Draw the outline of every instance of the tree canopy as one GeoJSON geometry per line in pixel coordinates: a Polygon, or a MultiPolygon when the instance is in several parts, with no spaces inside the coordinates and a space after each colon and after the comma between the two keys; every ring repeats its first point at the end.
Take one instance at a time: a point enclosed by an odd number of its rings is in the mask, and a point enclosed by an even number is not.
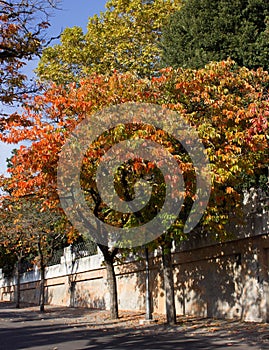
{"type": "Polygon", "coordinates": [[[229,57],[236,61],[240,66],[244,66],[250,68],[255,68],[262,67],[268,71],[269,65],[269,24],[268,20],[269,10],[269,2],[260,0],[222,0],[218,1],[202,0],[184,0],[181,9],[171,16],[170,20],[163,30],[163,34],[161,43],[162,47],[162,62],[164,66],[200,68],[211,61],[219,61],[227,59],[229,57]]]}
{"type": "Polygon", "coordinates": [[[89,18],[86,35],[80,27],[66,28],[61,35],[61,43],[52,47],[48,47],[43,53],[38,67],[37,72],[41,80],[53,81],[57,83],[65,83],[77,81],[83,77],[94,72],[104,74],[112,74],[114,70],[121,72],[125,72],[130,71],[139,76],[152,76],[158,68],[160,57],[160,49],[158,44],[160,39],[161,31],[169,16],[178,8],[181,1],[177,0],[155,0],[151,1],[133,0],[109,0],[106,5],[106,11],[89,18]]]}
{"type": "MultiPolygon", "coordinates": [[[[22,196],[35,191],[42,198],[48,198],[46,203],[52,206],[58,205],[57,182],[57,165],[60,152],[69,134],[85,117],[111,104],[121,104],[128,101],[153,103],[165,106],[179,113],[198,130],[201,139],[206,148],[212,169],[212,185],[210,202],[203,222],[217,234],[225,235],[224,226],[228,219],[229,212],[238,206],[246,176],[255,177],[268,162],[268,101],[267,88],[269,84],[269,75],[263,70],[252,71],[245,68],[237,68],[233,61],[217,63],[200,70],[165,70],[159,78],[139,79],[131,74],[123,75],[115,73],[110,77],[95,75],[81,81],[79,87],[72,83],[68,88],[54,86],[42,95],[36,98],[32,106],[28,106],[24,117],[35,122],[24,130],[14,123],[10,128],[10,135],[4,139],[18,141],[28,139],[32,141],[31,146],[21,148],[12,159],[13,165],[10,170],[13,175],[9,184],[14,196],[22,196]]],[[[100,138],[83,161],[81,180],[92,207],[103,219],[125,224],[133,222],[117,213],[111,217],[111,211],[105,210],[96,192],[96,186],[93,176],[100,156],[112,143],[125,137],[139,137],[143,135],[152,140],[159,142],[175,156],[189,182],[196,181],[190,164],[190,159],[184,154],[179,153],[178,145],[157,130],[145,127],[140,131],[133,126],[123,132],[120,127],[114,133],[100,136],[100,138]]],[[[126,170],[141,173],[151,166],[147,163],[135,167],[135,163],[126,170]]],[[[189,184],[186,196],[193,202],[193,185],[189,184]]]]}
{"type": "Polygon", "coordinates": [[[22,94],[27,92],[26,83],[26,77],[22,72],[22,68],[25,64],[36,56],[41,54],[42,48],[46,41],[46,30],[49,25],[48,18],[50,9],[56,5],[56,1],[25,0],[11,1],[0,1],[0,23],[1,27],[0,38],[0,101],[3,103],[10,103],[21,98],[22,94]]]}

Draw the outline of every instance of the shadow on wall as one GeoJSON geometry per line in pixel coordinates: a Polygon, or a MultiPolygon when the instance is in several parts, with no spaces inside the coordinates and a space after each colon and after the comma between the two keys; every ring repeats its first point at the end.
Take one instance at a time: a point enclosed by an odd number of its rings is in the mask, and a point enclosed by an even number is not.
{"type": "MultiPolygon", "coordinates": [[[[121,270],[122,275],[117,279],[121,281],[122,289],[127,288],[129,291],[129,295],[137,295],[136,299],[137,299],[140,307],[138,308],[142,311],[145,311],[146,299],[146,281],[145,262],[144,258],[145,256],[145,252],[142,248],[141,251],[137,253],[137,261],[128,264],[124,264],[121,270]],[[132,280],[136,282],[134,286],[126,285],[126,276],[132,276],[132,280]],[[133,288],[133,292],[131,292],[131,288],[133,288]]],[[[161,262],[161,258],[159,256],[155,257],[150,252],[149,265],[150,272],[149,277],[150,281],[151,303],[151,312],[161,313],[165,311],[163,307],[164,299],[161,262]]]]}
{"type": "MultiPolygon", "coordinates": [[[[176,309],[177,315],[192,315],[204,317],[233,318],[241,318],[241,307],[240,302],[242,290],[241,271],[241,255],[234,255],[212,259],[198,259],[194,252],[190,252],[187,261],[174,265],[174,277],[175,289],[176,309]]],[[[165,313],[165,298],[163,282],[162,265],[160,256],[156,257],[150,257],[150,280],[151,302],[151,311],[158,313],[165,313]]],[[[135,287],[143,297],[143,304],[145,309],[145,283],[146,279],[145,270],[145,262],[143,260],[136,264],[136,285],[135,287]]],[[[134,272],[134,266],[132,264],[124,266],[124,274],[130,274],[134,272]]],[[[180,256],[181,252],[174,255],[180,256]]],[[[141,257],[143,256],[143,252],[141,252],[141,257]]]]}
{"type": "Polygon", "coordinates": [[[199,258],[199,251],[189,253],[188,260],[175,267],[175,287],[176,291],[177,313],[185,315],[194,315],[204,317],[211,317],[233,319],[241,319],[251,321],[264,319],[264,315],[262,309],[263,305],[262,301],[263,295],[262,285],[263,281],[263,270],[259,263],[252,242],[246,242],[240,246],[234,249],[234,253],[222,251],[219,256],[212,258],[199,258]]]}
{"type": "Polygon", "coordinates": [[[105,309],[106,305],[104,297],[96,297],[95,295],[91,294],[89,290],[85,289],[85,287],[80,286],[80,284],[76,282],[71,282],[70,291],[70,306],[73,307],[84,307],[96,309],[105,309]]]}
{"type": "Polygon", "coordinates": [[[180,314],[197,315],[202,317],[233,318],[240,318],[241,306],[237,303],[240,299],[240,288],[241,284],[240,277],[240,273],[239,256],[233,255],[212,259],[190,262],[177,266],[175,279],[176,291],[177,308],[180,314]]]}
{"type": "MultiPolygon", "coordinates": [[[[239,319],[247,321],[266,321],[266,301],[267,297],[264,282],[268,283],[268,257],[262,258],[262,254],[267,255],[266,250],[260,244],[261,240],[257,237],[257,240],[247,239],[235,242],[229,242],[187,251],[174,253],[174,272],[176,311],[178,315],[190,315],[202,317],[213,317],[221,319],[239,319]]],[[[163,284],[161,257],[150,257],[150,286],[152,298],[152,311],[161,313],[165,313],[165,298],[163,284]]],[[[124,273],[136,273],[136,283],[135,287],[143,298],[142,304],[145,310],[145,263],[143,259],[134,267],[130,264],[125,266],[124,273]]]]}

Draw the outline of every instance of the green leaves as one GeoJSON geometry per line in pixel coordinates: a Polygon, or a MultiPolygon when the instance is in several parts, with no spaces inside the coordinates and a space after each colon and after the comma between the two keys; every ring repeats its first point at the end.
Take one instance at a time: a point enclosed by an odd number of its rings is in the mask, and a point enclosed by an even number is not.
{"type": "Polygon", "coordinates": [[[164,66],[183,67],[200,68],[212,61],[219,61],[224,60],[230,57],[234,60],[241,66],[245,66],[251,68],[263,67],[268,70],[269,51],[268,48],[269,36],[268,17],[269,6],[268,2],[257,0],[250,1],[238,0],[220,1],[198,0],[189,0],[184,2],[181,9],[172,16],[168,24],[164,27],[162,39],[162,61],[164,66]]]}
{"type": "Polygon", "coordinates": [[[56,213],[42,207],[42,200],[32,196],[16,199],[9,197],[1,202],[0,217],[1,224],[0,245],[4,247],[4,252],[17,256],[19,255],[22,257],[27,256],[31,253],[35,257],[39,254],[38,249],[42,249],[43,259],[44,259],[43,263],[47,264],[52,255],[55,250],[60,248],[65,245],[67,241],[66,230],[66,225],[61,214],[56,213]]]}

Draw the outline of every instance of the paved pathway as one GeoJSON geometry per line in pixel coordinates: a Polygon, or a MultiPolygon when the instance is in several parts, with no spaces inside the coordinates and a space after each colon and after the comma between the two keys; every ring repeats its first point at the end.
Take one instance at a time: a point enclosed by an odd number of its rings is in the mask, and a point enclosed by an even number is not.
{"type": "Polygon", "coordinates": [[[107,311],[96,311],[85,309],[77,309],[53,307],[48,307],[44,314],[40,314],[37,307],[27,307],[17,310],[11,303],[0,303],[0,350],[17,350],[21,349],[36,350],[119,350],[127,349],[134,350],[184,350],[201,349],[216,350],[221,349],[248,350],[269,349],[269,324],[244,323],[227,321],[221,321],[209,319],[179,318],[178,326],[170,327],[165,325],[161,316],[157,317],[158,323],[151,325],[140,325],[139,321],[145,316],[139,313],[121,312],[120,320],[114,321],[109,320],[107,311]]]}

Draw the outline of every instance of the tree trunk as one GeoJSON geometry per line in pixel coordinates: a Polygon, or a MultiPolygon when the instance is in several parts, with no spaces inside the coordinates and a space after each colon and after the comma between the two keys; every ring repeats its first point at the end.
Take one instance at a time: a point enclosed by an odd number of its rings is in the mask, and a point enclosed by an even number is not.
{"type": "Polygon", "coordinates": [[[40,282],[40,299],[39,303],[40,307],[40,312],[44,312],[45,308],[45,268],[44,264],[41,264],[40,269],[40,273],[41,277],[40,282]]]}
{"type": "Polygon", "coordinates": [[[150,284],[150,280],[149,261],[149,256],[148,249],[149,248],[145,247],[145,265],[146,279],[145,283],[146,295],[146,320],[152,320],[152,310],[151,299],[150,284]]]}
{"type": "Polygon", "coordinates": [[[39,300],[40,312],[44,312],[45,308],[45,269],[44,258],[41,245],[41,239],[43,238],[39,238],[38,245],[38,250],[40,262],[40,296],[39,300]]]}
{"type": "Polygon", "coordinates": [[[110,318],[113,319],[117,319],[118,317],[118,303],[117,288],[117,284],[115,272],[114,267],[114,259],[116,255],[118,252],[118,248],[114,248],[110,251],[108,246],[100,244],[98,244],[98,246],[101,251],[103,255],[107,273],[107,282],[110,299],[110,318]]]}
{"type": "Polygon", "coordinates": [[[173,270],[172,265],[172,258],[171,254],[172,242],[165,242],[162,247],[162,258],[163,266],[164,286],[166,302],[166,313],[167,323],[171,325],[176,323],[176,311],[175,307],[174,286],[173,270]]]}
{"type": "Polygon", "coordinates": [[[17,261],[16,282],[16,308],[20,308],[20,285],[21,269],[21,259],[23,258],[19,257],[17,261]]]}
{"type": "Polygon", "coordinates": [[[112,259],[105,259],[105,262],[107,274],[107,279],[108,287],[110,298],[110,315],[111,319],[117,319],[118,317],[118,306],[117,289],[117,285],[115,271],[113,261],[112,259]]]}

